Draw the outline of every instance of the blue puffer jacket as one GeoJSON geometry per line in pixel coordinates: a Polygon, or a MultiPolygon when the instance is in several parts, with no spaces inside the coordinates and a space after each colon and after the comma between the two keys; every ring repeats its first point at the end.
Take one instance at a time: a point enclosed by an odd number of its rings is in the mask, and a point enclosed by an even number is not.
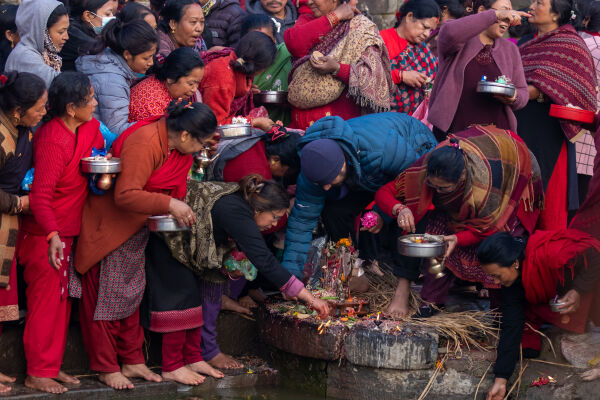
{"type": "MultiPolygon", "coordinates": [[[[356,180],[363,189],[374,192],[394,178],[426,153],[434,149],[437,144],[436,139],[428,128],[418,120],[405,114],[390,112],[363,116],[345,121],[338,117],[324,117],[312,125],[298,144],[299,152],[307,143],[320,139],[333,139],[340,145],[344,152],[349,165],[353,168],[356,180]]],[[[288,221],[284,254],[282,265],[297,277],[301,277],[312,236],[312,232],[317,222],[325,203],[327,192],[322,187],[310,182],[301,172],[297,182],[295,205],[288,221]]]]}

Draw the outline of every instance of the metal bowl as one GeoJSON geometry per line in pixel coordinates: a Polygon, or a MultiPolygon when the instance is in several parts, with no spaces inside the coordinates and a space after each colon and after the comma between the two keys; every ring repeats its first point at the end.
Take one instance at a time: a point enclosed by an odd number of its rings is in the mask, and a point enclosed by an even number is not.
{"type": "Polygon", "coordinates": [[[227,125],[222,125],[217,128],[221,136],[221,139],[230,139],[251,136],[251,124],[229,124],[227,125]]]}
{"type": "Polygon", "coordinates": [[[147,224],[150,231],[155,232],[168,232],[185,231],[191,229],[186,226],[182,227],[175,218],[169,215],[160,215],[158,216],[152,216],[148,218],[147,224]]]}
{"type": "Polygon", "coordinates": [[[261,104],[267,104],[278,105],[282,106],[288,104],[287,98],[289,93],[286,91],[262,91],[254,95],[254,102],[261,104]]]}
{"type": "Polygon", "coordinates": [[[97,159],[93,157],[86,157],[81,160],[81,171],[85,173],[89,173],[112,174],[117,173],[121,171],[121,166],[119,158],[104,159],[97,159]]]}
{"type": "Polygon", "coordinates": [[[550,300],[549,304],[552,311],[558,313],[561,311],[558,307],[559,307],[565,304],[565,302],[561,302],[556,299],[551,299],[553,300],[550,300]]]}
{"type": "Polygon", "coordinates": [[[431,258],[443,256],[447,247],[440,236],[424,234],[410,234],[398,238],[397,247],[399,254],[410,257],[425,258],[431,258]],[[428,241],[424,243],[418,243],[414,242],[414,239],[424,239],[428,241]]]}
{"type": "Polygon", "coordinates": [[[492,82],[483,81],[479,81],[477,85],[477,92],[480,93],[493,94],[504,95],[509,97],[513,97],[516,90],[515,86],[511,84],[492,82]]]}

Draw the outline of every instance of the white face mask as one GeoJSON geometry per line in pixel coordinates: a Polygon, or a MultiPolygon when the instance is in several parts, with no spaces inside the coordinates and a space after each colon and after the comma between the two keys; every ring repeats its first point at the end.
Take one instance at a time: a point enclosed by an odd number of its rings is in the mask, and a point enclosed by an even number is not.
{"type": "Polygon", "coordinates": [[[96,17],[101,18],[102,22],[101,26],[95,26],[90,22],[94,31],[97,35],[101,34],[103,28],[111,21],[117,17],[112,16],[110,17],[100,17],[96,14],[91,12],[90,13],[96,17]]]}

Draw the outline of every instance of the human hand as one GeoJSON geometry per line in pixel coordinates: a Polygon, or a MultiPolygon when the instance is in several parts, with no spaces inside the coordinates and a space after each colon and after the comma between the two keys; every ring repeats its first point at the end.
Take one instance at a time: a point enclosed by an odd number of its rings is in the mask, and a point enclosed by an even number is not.
{"type": "Polygon", "coordinates": [[[503,378],[496,378],[494,382],[487,395],[486,400],[503,400],[506,393],[506,386],[507,380],[503,378]]]}
{"type": "Polygon", "coordinates": [[[507,22],[511,26],[515,26],[520,25],[523,17],[527,17],[528,19],[532,15],[526,12],[514,10],[496,10],[496,14],[498,21],[503,21],[507,22]]]}
{"type": "Polygon", "coordinates": [[[317,70],[317,72],[324,75],[334,73],[340,69],[340,65],[333,57],[329,56],[323,56],[316,59],[313,58],[315,57],[311,57],[310,60],[311,65],[317,70]]]}
{"type": "MultiPolygon", "coordinates": [[[[408,207],[406,207],[397,212],[397,222],[399,227],[405,231],[412,233],[414,233],[416,229],[415,228],[415,222],[414,217],[411,211],[408,207]]],[[[397,204],[393,209],[394,213],[402,204],[397,204]]]]}
{"type": "Polygon", "coordinates": [[[48,253],[48,259],[51,266],[58,270],[59,270],[63,259],[64,259],[63,247],[64,245],[60,238],[58,233],[51,238],[49,242],[48,253]]]}
{"type": "Polygon", "coordinates": [[[256,84],[253,84],[251,88],[252,94],[257,94],[261,92],[261,91],[256,84]]]}
{"type": "Polygon", "coordinates": [[[347,3],[342,3],[338,6],[337,6],[334,12],[340,21],[349,20],[353,18],[356,14],[360,13],[356,8],[347,3]]]}
{"type": "Polygon", "coordinates": [[[377,224],[369,228],[363,227],[360,228],[360,231],[367,231],[374,234],[378,234],[380,232],[384,225],[383,219],[377,212],[373,211],[370,211],[376,216],[377,220],[377,224]]]}
{"type": "Polygon", "coordinates": [[[408,86],[420,88],[427,82],[428,78],[427,74],[415,71],[410,70],[402,72],[402,82],[408,86]]]}
{"type": "Polygon", "coordinates": [[[252,119],[252,126],[259,129],[264,130],[262,131],[268,132],[272,127],[275,123],[269,118],[265,117],[258,117],[260,118],[256,118],[252,119]]]}
{"type": "Polygon", "coordinates": [[[29,213],[30,209],[30,205],[29,196],[27,195],[23,196],[20,196],[19,198],[21,205],[21,212],[24,213],[29,213]]]}
{"type": "Polygon", "coordinates": [[[559,309],[561,314],[567,314],[576,312],[580,305],[581,296],[576,290],[572,289],[565,294],[562,298],[558,299],[559,302],[563,302],[566,303],[557,308],[559,309]]]}
{"type": "Polygon", "coordinates": [[[499,95],[497,94],[493,96],[495,99],[507,105],[511,105],[516,101],[517,97],[517,92],[515,91],[514,95],[511,97],[509,97],[505,95],[499,95]]]}
{"type": "Polygon", "coordinates": [[[321,319],[324,319],[328,317],[330,312],[329,306],[327,302],[323,300],[313,297],[311,298],[313,299],[308,302],[309,307],[310,307],[317,311],[318,315],[321,319]]]}
{"type": "Polygon", "coordinates": [[[457,236],[455,235],[450,235],[448,236],[443,236],[443,240],[446,244],[447,246],[446,251],[444,257],[445,258],[449,257],[454,250],[457,244],[457,236]]]}
{"type": "Polygon", "coordinates": [[[169,212],[172,216],[176,218],[180,226],[190,226],[194,224],[196,220],[196,216],[192,209],[184,202],[171,197],[169,205],[169,212]]]}

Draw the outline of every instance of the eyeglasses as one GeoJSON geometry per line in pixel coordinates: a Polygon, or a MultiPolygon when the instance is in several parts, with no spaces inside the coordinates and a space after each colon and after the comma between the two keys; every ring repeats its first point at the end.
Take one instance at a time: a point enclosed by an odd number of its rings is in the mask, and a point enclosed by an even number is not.
{"type": "Polygon", "coordinates": [[[425,180],[425,184],[436,191],[437,192],[441,194],[445,194],[450,193],[456,188],[456,184],[448,186],[439,186],[432,184],[428,177],[425,180]]]}
{"type": "Polygon", "coordinates": [[[278,216],[272,211],[271,210],[272,218],[273,218],[275,222],[279,222],[283,216],[278,216]]]}

